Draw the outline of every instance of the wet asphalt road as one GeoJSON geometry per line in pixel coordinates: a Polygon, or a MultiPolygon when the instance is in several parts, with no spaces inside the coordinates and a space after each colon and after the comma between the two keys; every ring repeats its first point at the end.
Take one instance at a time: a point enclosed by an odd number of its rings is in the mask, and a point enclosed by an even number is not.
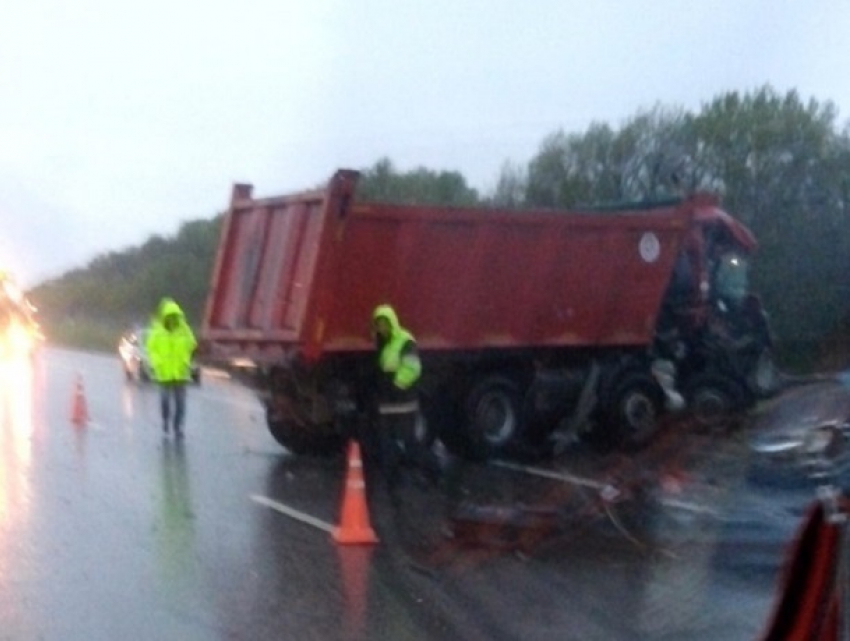
{"type": "Polygon", "coordinates": [[[596,456],[578,449],[532,472],[493,466],[461,465],[448,488],[437,489],[410,482],[392,497],[372,483],[369,489],[371,522],[382,541],[374,547],[337,546],[325,530],[274,510],[268,502],[279,503],[330,526],[337,522],[344,477],[344,458],[322,461],[292,458],[266,433],[261,408],[249,390],[206,372],[202,386],[189,389],[186,437],[181,443],[160,434],[156,391],[152,387],[125,381],[116,357],[48,348],[33,360],[2,363],[0,443],[0,639],[8,639],[486,639],[754,639],[764,627],[787,546],[812,495],[811,488],[765,485],[752,476],[745,429],[727,434],[661,435],[656,445],[637,456],[596,456]],[[82,380],[90,421],[80,428],[70,422],[75,381],[82,380]],[[540,472],[561,474],[561,480],[541,477],[540,472]]]}

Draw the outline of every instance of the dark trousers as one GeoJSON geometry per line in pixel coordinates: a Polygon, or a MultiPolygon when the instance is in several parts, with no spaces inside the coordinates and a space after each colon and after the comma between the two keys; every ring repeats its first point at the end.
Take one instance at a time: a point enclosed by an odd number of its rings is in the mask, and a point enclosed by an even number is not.
{"type": "Polygon", "coordinates": [[[182,429],[185,414],[186,400],[186,384],[182,381],[160,382],[160,399],[161,415],[164,429],[168,428],[173,408],[173,426],[176,431],[182,429]]]}
{"type": "Polygon", "coordinates": [[[406,412],[382,412],[388,405],[380,406],[377,423],[374,428],[376,434],[379,453],[379,462],[382,473],[389,487],[394,488],[409,473],[413,474],[413,479],[420,483],[437,483],[441,474],[439,462],[427,444],[417,437],[417,424],[421,417],[418,405],[414,403],[414,410],[406,412]]]}
{"type": "Polygon", "coordinates": [[[416,464],[416,445],[414,434],[416,414],[403,414],[379,415],[377,431],[381,469],[390,487],[396,485],[400,479],[402,469],[416,464]]]}

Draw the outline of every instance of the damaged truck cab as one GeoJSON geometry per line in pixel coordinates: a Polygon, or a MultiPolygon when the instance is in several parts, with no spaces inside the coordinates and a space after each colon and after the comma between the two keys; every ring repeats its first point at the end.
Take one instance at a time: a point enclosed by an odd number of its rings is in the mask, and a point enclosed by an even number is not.
{"type": "Polygon", "coordinates": [[[581,438],[605,447],[640,446],[652,437],[663,412],[689,410],[708,423],[769,393],[773,384],[768,325],[758,299],[748,292],[747,266],[756,244],[750,233],[707,196],[605,209],[516,211],[358,202],[356,197],[357,171],[340,170],[323,189],[272,198],[254,198],[250,185],[235,185],[224,221],[201,333],[201,358],[212,363],[251,362],[256,368],[269,428],[276,440],[294,453],[325,454],[337,452],[355,424],[369,421],[375,358],[369,332],[370,311],[379,304],[391,303],[417,338],[423,364],[421,440],[439,439],[463,456],[482,458],[551,449],[553,443],[581,438]]]}
{"type": "Polygon", "coordinates": [[[703,196],[694,198],[693,222],[666,292],[656,332],[655,351],[670,358],[676,365],[678,387],[684,395],[689,410],[702,423],[712,424],[733,411],[746,408],[756,400],[774,392],[778,385],[778,376],[772,355],[772,339],[766,314],[758,298],[749,288],[750,263],[757,246],[755,238],[742,224],[717,207],[715,199],[703,196]]]}

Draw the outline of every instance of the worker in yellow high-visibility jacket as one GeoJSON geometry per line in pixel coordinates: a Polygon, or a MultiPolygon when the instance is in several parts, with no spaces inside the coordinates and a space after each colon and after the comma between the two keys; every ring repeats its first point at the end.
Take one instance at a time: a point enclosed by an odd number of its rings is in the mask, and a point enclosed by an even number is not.
{"type": "Polygon", "coordinates": [[[389,486],[393,487],[399,480],[402,466],[413,465],[428,473],[432,472],[427,455],[427,449],[416,434],[417,422],[423,420],[418,396],[418,383],[423,372],[416,341],[412,334],[401,325],[394,309],[390,305],[385,304],[377,306],[372,315],[372,326],[376,344],[377,366],[378,371],[377,396],[378,431],[377,438],[382,468],[389,486]]]}
{"type": "Polygon", "coordinates": [[[160,302],[151,324],[146,343],[147,354],[150,362],[152,378],[160,386],[160,401],[163,432],[167,435],[171,426],[176,436],[181,438],[186,406],[186,385],[191,379],[191,367],[192,357],[197,345],[196,339],[186,320],[182,309],[173,299],[167,298],[160,302]]]}

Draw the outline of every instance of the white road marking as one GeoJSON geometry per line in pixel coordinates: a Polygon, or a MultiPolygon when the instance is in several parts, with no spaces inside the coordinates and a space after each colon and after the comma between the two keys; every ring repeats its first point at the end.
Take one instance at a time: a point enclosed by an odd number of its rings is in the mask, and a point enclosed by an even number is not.
{"type": "MultiPolygon", "coordinates": [[[[516,464],[504,461],[495,460],[490,462],[491,465],[511,470],[591,488],[601,491],[603,498],[610,500],[617,497],[619,493],[614,486],[591,479],[546,469],[516,464]]],[[[660,501],[665,506],[695,513],[719,516],[717,511],[708,506],[666,497],[660,501]]]]}
{"type": "Polygon", "coordinates": [[[591,479],[546,469],[516,464],[505,461],[494,460],[490,463],[491,465],[515,471],[522,472],[533,475],[574,484],[599,490],[606,491],[610,488],[610,484],[604,483],[591,479]]]}
{"type": "Polygon", "coordinates": [[[261,495],[250,495],[251,500],[268,507],[285,515],[329,533],[332,533],[335,528],[329,524],[316,518],[261,495]]]}
{"type": "Polygon", "coordinates": [[[684,501],[672,498],[661,498],[660,503],[666,507],[675,508],[700,514],[704,514],[715,517],[720,517],[721,515],[718,511],[704,505],[697,504],[692,502],[684,501]]]}

